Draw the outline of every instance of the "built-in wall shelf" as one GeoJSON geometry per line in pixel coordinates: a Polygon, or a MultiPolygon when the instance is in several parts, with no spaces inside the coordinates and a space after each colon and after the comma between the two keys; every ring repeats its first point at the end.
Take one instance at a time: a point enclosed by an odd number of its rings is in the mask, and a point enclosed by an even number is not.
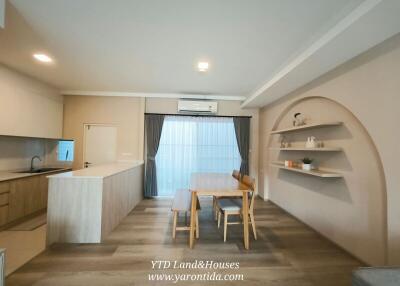
{"type": "Polygon", "coordinates": [[[312,148],[307,148],[303,147],[303,148],[294,147],[282,148],[277,147],[273,147],[269,149],[271,150],[288,151],[306,151],[325,152],[337,152],[342,151],[342,148],[338,147],[330,147],[312,148]]]}
{"type": "Polygon", "coordinates": [[[343,124],[342,122],[336,121],[334,122],[316,123],[312,124],[308,124],[300,126],[293,127],[284,129],[276,130],[271,131],[270,134],[281,134],[298,131],[316,128],[328,127],[333,126],[338,126],[343,124]]]}
{"type": "Polygon", "coordinates": [[[343,177],[343,175],[338,173],[330,172],[319,170],[315,170],[309,171],[303,170],[299,168],[291,167],[285,167],[284,163],[282,162],[274,162],[270,164],[273,167],[290,171],[304,174],[318,177],[325,178],[339,178],[343,177]]]}

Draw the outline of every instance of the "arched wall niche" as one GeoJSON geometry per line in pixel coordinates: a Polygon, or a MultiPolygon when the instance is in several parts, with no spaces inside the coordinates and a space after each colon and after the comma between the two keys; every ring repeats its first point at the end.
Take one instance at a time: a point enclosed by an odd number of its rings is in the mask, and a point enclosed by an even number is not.
{"type": "Polygon", "coordinates": [[[268,162],[281,161],[287,159],[298,160],[306,156],[314,159],[317,166],[344,174],[342,179],[338,179],[313,177],[275,168],[270,166],[267,181],[270,199],[332,241],[369,265],[383,265],[387,263],[387,203],[385,179],[382,163],[374,143],[367,131],[358,119],[345,107],[332,99],[316,96],[302,98],[293,102],[282,111],[273,125],[273,130],[291,127],[294,113],[301,112],[306,118],[309,123],[336,121],[344,122],[342,126],[330,127],[299,131],[285,134],[285,140],[291,142],[292,147],[303,147],[308,136],[314,136],[327,147],[340,147],[344,150],[340,152],[282,151],[271,149],[280,145],[281,135],[270,136],[267,142],[268,162]]]}

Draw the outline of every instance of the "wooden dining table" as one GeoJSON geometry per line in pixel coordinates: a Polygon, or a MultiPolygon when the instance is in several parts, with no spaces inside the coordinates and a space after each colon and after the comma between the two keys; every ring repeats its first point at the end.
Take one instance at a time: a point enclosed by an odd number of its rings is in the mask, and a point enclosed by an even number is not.
{"type": "Polygon", "coordinates": [[[217,173],[193,173],[191,176],[190,185],[189,189],[192,197],[191,202],[190,230],[189,243],[190,248],[194,248],[196,223],[196,210],[197,212],[196,204],[198,196],[234,197],[232,196],[242,197],[243,219],[243,236],[245,249],[249,249],[249,226],[248,213],[249,209],[247,193],[251,191],[248,186],[235,179],[231,174],[217,173]]]}

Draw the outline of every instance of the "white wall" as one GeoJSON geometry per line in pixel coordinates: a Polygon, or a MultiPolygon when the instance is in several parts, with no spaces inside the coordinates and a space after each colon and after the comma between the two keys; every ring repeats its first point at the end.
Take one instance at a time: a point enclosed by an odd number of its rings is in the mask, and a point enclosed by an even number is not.
{"type": "MultiPolygon", "coordinates": [[[[260,150],[262,150],[262,162],[260,162],[260,180],[265,198],[274,198],[274,193],[281,191],[272,187],[271,180],[275,180],[271,174],[269,163],[270,159],[266,149],[269,143],[269,133],[280,115],[283,111],[301,98],[312,97],[323,97],[333,100],[348,109],[362,124],[375,145],[380,159],[381,159],[387,194],[387,228],[388,246],[387,255],[389,264],[400,264],[400,193],[399,189],[400,183],[399,169],[400,155],[399,141],[400,103],[400,35],[397,35],[336,69],[297,91],[262,109],[260,113],[260,150]]],[[[301,210],[309,208],[324,208],[320,205],[306,204],[288,195],[279,198],[279,203],[283,208],[290,209],[292,213],[307,223],[312,224],[311,220],[301,214],[301,210]],[[289,206],[297,204],[295,208],[289,206]]],[[[355,254],[358,241],[363,241],[361,236],[356,239],[349,239],[345,242],[335,242],[345,244],[346,249],[355,254]]],[[[333,216],[328,220],[324,221],[325,225],[329,225],[338,218],[333,216]]],[[[366,215],[374,215],[374,209],[370,209],[366,215]]],[[[368,180],[369,176],[364,176],[359,180],[368,180]]],[[[372,225],[371,231],[379,231],[380,226],[376,230],[372,225]]],[[[317,231],[324,231],[314,225],[317,231]]],[[[358,225],[353,226],[356,230],[358,225]]]]}
{"type": "Polygon", "coordinates": [[[62,134],[63,106],[63,98],[56,89],[6,67],[0,64],[0,135],[11,135],[50,138],[60,138],[62,134]]]}
{"type": "MultiPolygon", "coordinates": [[[[255,177],[257,189],[258,189],[258,146],[259,142],[258,138],[259,134],[259,109],[241,109],[240,107],[241,101],[218,101],[218,111],[217,115],[222,116],[251,116],[250,146],[250,150],[249,167],[251,176],[255,177]]],[[[158,98],[146,98],[146,107],[145,109],[146,113],[177,114],[177,107],[178,99],[158,98]]]]}

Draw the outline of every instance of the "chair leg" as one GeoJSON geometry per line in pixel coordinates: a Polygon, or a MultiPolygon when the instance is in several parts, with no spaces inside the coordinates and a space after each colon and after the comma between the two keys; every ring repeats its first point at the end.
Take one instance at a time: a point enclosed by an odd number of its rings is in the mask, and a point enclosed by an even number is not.
{"type": "Polygon", "coordinates": [[[222,212],[218,212],[217,218],[218,216],[217,221],[218,219],[218,225],[217,223],[219,229],[220,227],[221,213],[222,212]]]}
{"type": "Polygon", "coordinates": [[[176,229],[177,221],[178,213],[177,211],[173,211],[173,226],[172,235],[174,240],[176,236],[176,229]]]}
{"type": "Polygon", "coordinates": [[[217,219],[217,212],[216,203],[216,199],[214,195],[213,197],[213,202],[212,207],[213,217],[216,222],[217,219]]]}
{"type": "Polygon", "coordinates": [[[198,210],[196,213],[196,238],[199,239],[199,225],[198,210]]]}
{"type": "Polygon", "coordinates": [[[227,231],[228,215],[225,211],[224,216],[224,242],[226,242],[227,231]]]}
{"type": "Polygon", "coordinates": [[[257,240],[256,225],[255,226],[254,214],[252,213],[250,213],[250,218],[253,231],[253,233],[255,240],[257,240]]]}

